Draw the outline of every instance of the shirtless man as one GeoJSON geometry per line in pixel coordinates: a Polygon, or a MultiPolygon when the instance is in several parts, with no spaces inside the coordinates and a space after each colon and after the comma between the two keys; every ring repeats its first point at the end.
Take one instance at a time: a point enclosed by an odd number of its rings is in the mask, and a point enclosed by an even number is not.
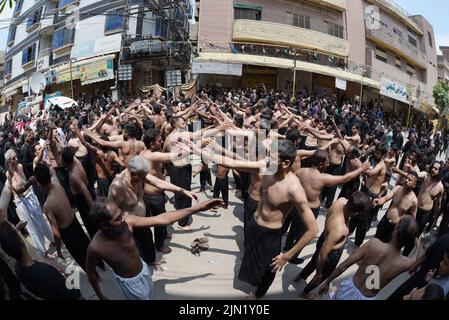
{"type": "Polygon", "coordinates": [[[345,140],[346,140],[353,146],[357,148],[359,148],[361,141],[361,139],[359,133],[359,127],[357,126],[353,126],[352,129],[352,136],[345,136],[345,140]]]}
{"type": "MultiPolygon", "coordinates": [[[[129,167],[116,176],[110,187],[108,197],[124,212],[131,215],[135,215],[141,217],[145,217],[147,213],[146,206],[143,198],[145,187],[145,183],[151,184],[155,187],[160,189],[177,193],[181,193],[187,197],[197,199],[193,193],[158,178],[150,174],[150,164],[148,160],[141,156],[135,156],[128,164],[129,167]]],[[[156,263],[156,254],[151,229],[147,229],[135,230],[134,235],[141,255],[144,261],[150,264],[156,263]]]]}
{"type": "Polygon", "coordinates": [[[33,175],[27,180],[22,165],[18,161],[16,151],[10,148],[5,154],[5,162],[7,165],[6,177],[13,192],[14,198],[14,202],[16,205],[19,218],[27,223],[26,228],[33,240],[39,252],[47,258],[50,258],[48,250],[45,249],[45,237],[52,243],[55,241],[50,227],[48,223],[45,219],[36,195],[31,187],[36,183],[36,179],[33,175]]]}
{"type": "MultiPolygon", "coordinates": [[[[191,191],[192,168],[189,154],[176,147],[176,143],[182,140],[193,140],[197,139],[218,133],[226,128],[226,123],[223,123],[220,127],[208,130],[207,128],[194,133],[187,131],[185,120],[183,118],[173,117],[169,120],[171,125],[174,129],[166,139],[164,143],[163,151],[167,153],[172,153],[172,164],[169,169],[170,177],[170,181],[175,185],[187,190],[191,191]]],[[[175,209],[181,209],[186,208],[191,206],[191,199],[181,194],[175,194],[175,209]]],[[[178,228],[184,231],[191,231],[189,224],[189,217],[187,217],[178,222],[178,228]]]]}
{"type": "MultiPolygon", "coordinates": [[[[361,191],[368,195],[371,200],[379,198],[384,190],[386,179],[386,166],[384,161],[384,157],[387,152],[387,148],[386,145],[381,144],[376,146],[374,153],[374,159],[376,163],[375,167],[365,172],[365,185],[361,187],[361,191]]],[[[371,207],[352,219],[349,226],[352,234],[356,228],[355,245],[359,247],[363,244],[366,234],[370,228],[373,220],[377,215],[380,208],[376,206],[371,206],[371,207]]]]}
{"type": "MultiPolygon", "coordinates": [[[[140,155],[149,161],[151,166],[149,174],[162,180],[165,179],[163,172],[163,165],[166,163],[170,163],[172,156],[170,153],[161,152],[162,148],[161,132],[158,128],[148,130],[142,138],[146,148],[140,155]]],[[[160,189],[151,184],[145,184],[143,199],[146,207],[146,216],[156,216],[162,213],[166,212],[165,205],[166,198],[164,192],[160,189]]],[[[154,229],[155,233],[154,238],[155,247],[157,251],[167,254],[172,250],[168,247],[164,246],[164,242],[168,235],[166,226],[156,226],[154,229]]]]}
{"type": "Polygon", "coordinates": [[[45,203],[43,207],[44,212],[50,224],[54,236],[58,255],[61,259],[65,259],[61,250],[61,239],[70,254],[82,269],[86,272],[85,263],[86,263],[87,251],[90,241],[79,223],[72,210],[70,203],[64,190],[60,184],[55,172],[53,168],[49,167],[45,164],[38,164],[34,170],[34,174],[40,186],[48,195],[45,203]]]}
{"type": "MultiPolygon", "coordinates": [[[[312,167],[310,168],[303,168],[298,172],[295,173],[300,180],[304,188],[309,205],[317,220],[320,210],[320,195],[323,189],[327,186],[331,187],[341,185],[359,177],[364,172],[370,167],[368,163],[363,164],[358,160],[359,169],[350,172],[343,176],[339,176],[322,173],[329,164],[328,154],[327,151],[318,150],[311,159],[312,167]]],[[[303,223],[300,222],[297,224],[292,223],[289,233],[287,237],[286,243],[294,243],[303,236],[306,229],[303,223]]],[[[303,259],[297,260],[297,257],[293,257],[291,263],[302,263],[303,259]]]]}
{"type": "MultiPolygon", "coordinates": [[[[102,147],[99,149],[94,146],[86,141],[83,136],[80,132],[77,125],[77,120],[73,120],[72,127],[82,145],[84,145],[90,152],[94,154],[95,158],[95,165],[98,177],[97,181],[98,185],[98,196],[107,196],[108,194],[109,187],[115,175],[113,168],[113,164],[114,162],[123,167],[126,165],[124,163],[120,158],[115,152],[111,150],[106,147],[102,147]]],[[[103,140],[107,141],[108,140],[107,136],[102,136],[103,140]]]]}
{"type": "Polygon", "coordinates": [[[415,260],[402,256],[401,249],[405,246],[413,242],[417,227],[416,223],[411,216],[404,216],[395,227],[392,239],[389,243],[384,243],[376,238],[372,239],[359,249],[358,249],[345,261],[337,267],[337,268],[321,286],[319,292],[321,294],[327,293],[331,282],[338,277],[354,264],[358,264],[359,267],[355,275],[349,279],[342,282],[334,297],[335,300],[375,300],[378,293],[394,279],[399,275],[409,270],[413,265],[415,260]],[[371,284],[371,280],[368,278],[372,276],[372,266],[376,266],[379,271],[379,287],[373,286],[367,287],[367,283],[371,284]]]}
{"type": "MultiPolygon", "coordinates": [[[[331,141],[331,145],[328,149],[329,157],[329,165],[325,172],[326,174],[335,175],[342,175],[342,169],[343,159],[345,154],[345,150],[337,137],[331,141]]],[[[337,189],[337,185],[332,187],[324,187],[322,194],[322,200],[325,201],[325,208],[330,208],[334,202],[335,196],[337,189]]],[[[357,168],[354,169],[357,170],[357,168]]]]}
{"type": "MultiPolygon", "coordinates": [[[[100,288],[97,275],[95,271],[95,267],[100,260],[104,260],[110,265],[113,270],[114,277],[126,298],[132,300],[149,300],[151,293],[152,283],[148,267],[142,260],[139,255],[139,251],[133,236],[136,230],[161,225],[168,225],[180,219],[198,212],[205,211],[222,203],[222,201],[216,199],[203,202],[192,207],[181,210],[171,212],[167,212],[154,217],[142,217],[134,215],[132,211],[124,210],[117,205],[117,202],[111,199],[101,198],[96,201],[92,209],[91,218],[100,229],[89,245],[86,265],[88,278],[98,297],[102,300],[107,299],[104,295],[100,288]]],[[[131,190],[128,190],[129,193],[135,193],[131,190]]]]}
{"type": "Polygon", "coordinates": [[[115,141],[106,141],[99,138],[91,134],[91,132],[87,130],[85,131],[85,135],[89,136],[98,144],[103,147],[118,149],[119,155],[126,166],[130,159],[139,154],[145,149],[143,142],[136,139],[136,125],[130,123],[125,126],[123,134],[123,139],[115,141]]]}
{"type": "Polygon", "coordinates": [[[165,117],[163,113],[161,113],[161,106],[158,104],[154,104],[156,105],[153,105],[152,109],[155,114],[153,115],[149,115],[149,118],[152,119],[155,125],[155,128],[161,130],[163,125],[166,121],[165,117]]]}
{"type": "Polygon", "coordinates": [[[349,234],[349,219],[354,216],[367,209],[370,204],[367,196],[363,193],[358,191],[352,194],[349,199],[343,198],[338,199],[331,207],[328,211],[325,224],[325,228],[317,243],[316,250],[311,260],[294,281],[298,281],[301,279],[306,280],[316,270],[315,276],[304,289],[302,297],[307,298],[312,298],[315,296],[310,294],[317,286],[327,279],[330,274],[336,269],[346,244],[349,234]]]}
{"type": "Polygon", "coordinates": [[[397,149],[391,148],[390,149],[387,155],[384,160],[387,170],[387,183],[388,181],[388,184],[391,179],[393,173],[392,172],[392,168],[396,166],[396,157],[397,149]]]}
{"type": "Polygon", "coordinates": [[[297,176],[290,170],[296,157],[296,149],[294,143],[288,140],[274,141],[278,144],[277,152],[270,152],[269,164],[266,159],[258,161],[247,161],[235,160],[211,154],[203,149],[202,156],[224,166],[247,170],[251,170],[256,173],[267,168],[272,163],[278,164],[277,171],[272,174],[260,175],[260,201],[254,214],[246,227],[245,240],[245,251],[238,278],[242,281],[246,282],[257,288],[254,295],[259,298],[265,295],[274,280],[276,271],[280,270],[292,257],[300,252],[316,235],[318,231],[317,224],[307,202],[302,185],[297,176]],[[286,253],[281,254],[282,227],[286,218],[294,206],[298,208],[297,212],[303,220],[307,230],[291,250],[286,253]]]}
{"type": "Polygon", "coordinates": [[[398,223],[402,216],[409,215],[416,219],[416,215],[418,207],[418,200],[413,190],[416,186],[418,178],[417,173],[410,173],[405,181],[404,186],[397,186],[389,193],[384,197],[373,200],[373,205],[382,207],[386,203],[391,200],[393,200],[387,212],[381,220],[377,227],[376,238],[386,243],[390,242],[392,237],[395,225],[398,223]]]}
{"type": "Polygon", "coordinates": [[[70,191],[74,198],[76,206],[78,210],[84,225],[88,232],[92,239],[98,229],[90,220],[89,215],[89,211],[94,201],[94,197],[89,189],[87,176],[81,163],[74,155],[70,148],[63,148],[61,156],[64,166],[68,169],[69,175],[69,183],[70,191]]]}
{"type": "MultiPolygon", "coordinates": [[[[428,223],[431,227],[435,220],[437,222],[441,209],[442,198],[444,191],[444,187],[440,179],[442,166],[440,162],[436,162],[431,165],[430,174],[424,171],[417,173],[418,177],[422,180],[421,187],[418,196],[418,210],[416,216],[416,220],[418,224],[418,228],[417,237],[419,237],[425,229],[428,223]]],[[[406,176],[406,173],[396,168],[392,168],[393,172],[398,173],[403,176],[406,176]]],[[[413,248],[406,247],[403,254],[408,256],[413,248]]]]}

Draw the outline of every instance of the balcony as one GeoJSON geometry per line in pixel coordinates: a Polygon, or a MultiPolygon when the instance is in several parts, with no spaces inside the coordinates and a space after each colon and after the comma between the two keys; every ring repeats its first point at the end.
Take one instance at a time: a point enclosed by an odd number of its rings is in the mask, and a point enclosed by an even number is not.
{"type": "Polygon", "coordinates": [[[408,61],[409,64],[415,65],[422,69],[427,69],[427,60],[424,54],[417,48],[413,46],[405,39],[403,39],[391,30],[383,26],[378,29],[366,30],[367,38],[383,48],[386,48],[391,51],[401,56],[408,61]]]}
{"type": "Polygon", "coordinates": [[[52,48],[47,48],[42,50],[38,53],[38,57],[36,65],[37,71],[47,70],[52,63],[52,48]]]}
{"type": "Polygon", "coordinates": [[[400,20],[408,26],[412,30],[419,35],[422,36],[424,35],[423,31],[420,28],[409,16],[411,16],[411,14],[401,7],[398,4],[391,0],[367,0],[368,2],[381,8],[396,18],[400,20]]]}
{"type": "Polygon", "coordinates": [[[233,41],[238,42],[247,42],[257,44],[271,44],[275,45],[302,48],[322,53],[334,55],[340,57],[347,57],[349,54],[349,45],[348,41],[320,32],[288,25],[270,22],[250,20],[239,19],[234,21],[233,30],[233,41]]]}
{"type": "Polygon", "coordinates": [[[41,20],[40,30],[39,31],[41,35],[49,35],[53,33],[54,31],[55,30],[53,21],[53,17],[51,16],[52,17],[45,18],[41,20]]]}
{"type": "Polygon", "coordinates": [[[167,55],[168,51],[167,44],[159,38],[136,37],[125,40],[125,46],[122,52],[125,59],[153,58],[163,57],[167,55]]]}

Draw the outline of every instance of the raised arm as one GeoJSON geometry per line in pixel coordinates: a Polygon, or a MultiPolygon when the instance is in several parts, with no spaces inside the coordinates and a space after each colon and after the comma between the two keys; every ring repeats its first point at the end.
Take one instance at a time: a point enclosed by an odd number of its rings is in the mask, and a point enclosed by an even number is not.
{"type": "Polygon", "coordinates": [[[342,176],[335,176],[327,174],[322,175],[321,179],[324,185],[329,187],[336,186],[343,184],[344,184],[355,179],[368,169],[370,163],[366,162],[361,166],[361,167],[342,176]]]}
{"type": "Polygon", "coordinates": [[[179,187],[166,181],[160,179],[150,174],[149,173],[146,177],[146,183],[150,184],[162,190],[169,191],[175,193],[181,193],[193,199],[194,200],[198,200],[198,198],[196,194],[192,192],[179,187]]]}
{"type": "Polygon", "coordinates": [[[107,300],[107,299],[102,292],[99,285],[99,280],[98,275],[96,272],[96,267],[99,262],[101,258],[98,252],[96,251],[92,245],[89,245],[87,252],[86,265],[86,271],[88,279],[90,283],[96,294],[100,300],[107,300]]]}
{"type": "Polygon", "coordinates": [[[379,198],[373,200],[373,204],[376,206],[381,206],[393,199],[396,193],[401,187],[402,186],[396,186],[396,187],[392,189],[393,190],[383,197],[379,198]]]}
{"type": "Polygon", "coordinates": [[[218,206],[224,206],[224,201],[220,199],[213,199],[211,200],[205,201],[198,204],[189,208],[168,212],[163,213],[156,216],[150,217],[141,217],[129,215],[126,216],[126,222],[130,225],[135,228],[142,228],[147,227],[169,225],[173,223],[196,213],[199,212],[205,211],[218,206]]]}

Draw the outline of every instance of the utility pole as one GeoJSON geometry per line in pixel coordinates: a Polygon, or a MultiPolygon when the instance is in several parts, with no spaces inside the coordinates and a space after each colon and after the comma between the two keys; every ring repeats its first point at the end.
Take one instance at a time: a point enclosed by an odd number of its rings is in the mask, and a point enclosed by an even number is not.
{"type": "Polygon", "coordinates": [[[292,94],[292,98],[295,98],[296,94],[296,75],[297,57],[297,53],[295,48],[294,50],[294,59],[293,76],[293,83],[292,94]]]}
{"type": "Polygon", "coordinates": [[[74,98],[73,84],[72,67],[72,59],[71,57],[69,61],[70,75],[70,83],[71,97],[73,101],[74,98]]]}

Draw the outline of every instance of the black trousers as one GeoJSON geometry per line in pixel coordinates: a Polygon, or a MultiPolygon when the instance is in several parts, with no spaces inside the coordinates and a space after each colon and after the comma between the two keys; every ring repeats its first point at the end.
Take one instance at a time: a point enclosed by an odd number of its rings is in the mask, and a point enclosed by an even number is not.
{"type": "Polygon", "coordinates": [[[342,189],[339,195],[339,198],[349,198],[351,194],[352,194],[358,191],[360,187],[360,179],[356,179],[356,180],[351,181],[343,185],[342,189]]]}
{"type": "MultiPolygon", "coordinates": [[[[322,273],[321,283],[325,281],[332,273],[337,267],[344,249],[344,244],[341,249],[335,250],[331,250],[328,255],[326,259],[324,267],[322,273]]],[[[325,240],[324,235],[324,231],[319,238],[316,246],[316,250],[310,262],[306,266],[301,273],[300,277],[305,280],[316,270],[318,256],[322,246],[325,240]]],[[[307,293],[315,289],[318,286],[312,286],[309,284],[305,287],[304,292],[307,293]]]]}
{"type": "Polygon", "coordinates": [[[241,182],[241,191],[242,197],[245,201],[248,198],[249,194],[248,192],[250,184],[251,184],[251,174],[252,173],[239,171],[239,173],[242,179],[241,182]]]}
{"type": "MultiPolygon", "coordinates": [[[[292,215],[292,220],[287,238],[284,246],[284,250],[286,251],[290,250],[305,233],[306,233],[307,229],[295,206],[291,211],[290,215],[292,215]]],[[[311,208],[316,220],[319,217],[320,207],[317,208],[311,208]]],[[[291,258],[295,259],[299,256],[296,255],[291,258]]]]}
{"type": "Polygon", "coordinates": [[[201,191],[205,190],[206,184],[207,183],[211,186],[212,186],[212,182],[210,169],[208,168],[206,169],[201,171],[200,174],[200,189],[201,191]]]}
{"type": "MultiPolygon", "coordinates": [[[[433,210],[426,211],[421,209],[418,209],[416,217],[416,221],[418,225],[418,230],[415,238],[419,238],[424,230],[425,230],[426,226],[428,223],[432,223],[433,219],[433,210]]],[[[408,245],[404,248],[403,253],[404,256],[408,256],[410,254],[414,247],[414,243],[413,243],[409,245],[408,245]]]]}
{"type": "MultiPolygon", "coordinates": [[[[244,236],[246,233],[247,227],[252,219],[253,219],[254,213],[256,212],[258,205],[258,201],[255,200],[250,197],[249,197],[245,200],[244,205],[244,236]]],[[[246,240],[246,236],[245,237],[246,240]]]]}
{"type": "Polygon", "coordinates": [[[229,180],[227,175],[225,178],[221,179],[217,177],[215,181],[213,192],[213,198],[215,198],[215,199],[219,197],[221,192],[222,196],[226,206],[228,206],[229,200],[229,180]]]}
{"type": "Polygon", "coordinates": [[[389,243],[391,241],[393,233],[395,226],[395,224],[390,221],[387,216],[387,214],[384,215],[384,216],[378,224],[375,237],[385,243],[389,243]]]}
{"type": "MultiPolygon", "coordinates": [[[[358,215],[352,218],[351,218],[349,226],[350,232],[351,235],[356,229],[355,241],[355,245],[360,247],[363,243],[365,239],[366,235],[370,228],[373,220],[373,217],[377,216],[378,212],[380,209],[379,205],[375,207],[371,205],[368,209],[362,212],[358,215]]],[[[378,197],[378,196],[369,191],[366,187],[363,187],[361,191],[368,195],[371,200],[378,197]]]]}
{"type": "MultiPolygon", "coordinates": [[[[155,194],[149,194],[145,193],[143,197],[146,207],[146,216],[148,217],[152,216],[156,216],[162,213],[166,212],[165,205],[165,193],[155,194]]],[[[167,234],[167,226],[154,226],[154,240],[155,248],[159,250],[163,248],[164,244],[167,234]]]]}
{"type": "MultiPolygon", "coordinates": [[[[334,201],[335,195],[338,187],[325,187],[322,192],[321,195],[321,200],[326,202],[325,203],[325,208],[330,208],[332,205],[334,201]]],[[[341,171],[341,165],[330,165],[326,170],[327,175],[328,174],[335,175],[339,175],[341,171]]]]}
{"type": "MultiPolygon", "coordinates": [[[[192,166],[188,165],[181,167],[177,167],[171,164],[170,169],[170,177],[171,183],[186,190],[191,190],[192,172],[192,166]]],[[[183,194],[177,193],[175,195],[175,208],[176,210],[188,208],[192,207],[192,199],[183,194]]],[[[178,224],[182,227],[189,225],[190,217],[186,217],[186,218],[179,220],[178,224]]]]}
{"type": "Polygon", "coordinates": [[[97,179],[98,174],[97,176],[96,168],[91,158],[91,156],[89,152],[87,155],[83,157],[78,159],[82,164],[86,174],[88,181],[88,186],[89,190],[95,190],[94,187],[95,182],[97,179]]]}
{"type": "Polygon", "coordinates": [[[112,179],[102,179],[98,178],[97,182],[98,184],[97,193],[99,197],[108,197],[108,193],[111,182],[112,184],[112,179]]]}
{"type": "Polygon", "coordinates": [[[430,270],[423,270],[421,269],[406,281],[392,294],[386,299],[389,300],[403,300],[404,296],[409,294],[414,288],[421,288],[428,284],[425,280],[426,273],[430,270]]]}
{"type": "Polygon", "coordinates": [[[151,264],[155,262],[156,258],[156,254],[155,245],[153,241],[153,234],[150,228],[136,228],[133,232],[134,238],[141,257],[147,264],[151,264]]]}
{"type": "Polygon", "coordinates": [[[438,237],[440,237],[444,235],[449,229],[449,208],[445,208],[447,209],[442,211],[444,212],[442,213],[443,217],[440,223],[438,237]]]}

